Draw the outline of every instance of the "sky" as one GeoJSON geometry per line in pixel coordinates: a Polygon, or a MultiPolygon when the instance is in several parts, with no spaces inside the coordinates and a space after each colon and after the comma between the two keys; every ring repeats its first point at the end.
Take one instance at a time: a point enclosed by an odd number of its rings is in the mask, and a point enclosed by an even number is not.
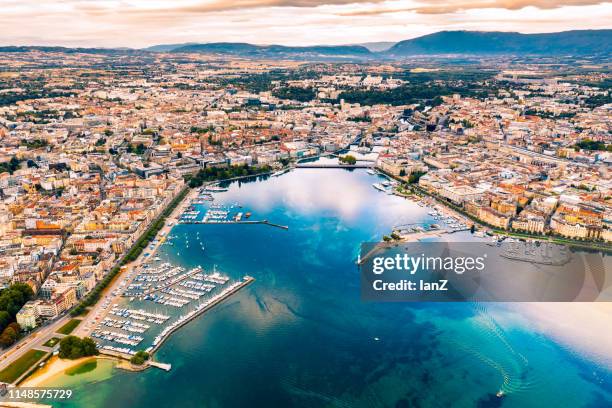
{"type": "Polygon", "coordinates": [[[20,0],[0,0],[0,45],[51,45],[97,47],[125,47],[140,48],[158,44],[193,42],[247,42],[257,44],[307,45],[320,44],[352,44],[383,41],[398,41],[444,30],[515,31],[526,33],[552,32],[576,29],[591,29],[612,28],[612,2],[592,0],[304,0],[20,0]]]}

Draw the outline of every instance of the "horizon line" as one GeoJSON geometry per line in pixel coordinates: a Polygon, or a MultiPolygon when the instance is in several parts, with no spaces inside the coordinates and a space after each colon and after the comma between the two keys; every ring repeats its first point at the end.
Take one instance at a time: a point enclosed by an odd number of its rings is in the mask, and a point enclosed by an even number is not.
{"type": "MultiPolygon", "coordinates": [[[[345,43],[337,44],[315,43],[304,45],[290,45],[279,43],[257,43],[241,41],[193,41],[189,40],[184,42],[161,42],[139,48],[123,46],[96,46],[98,45],[84,46],[54,45],[43,45],[29,44],[25,45],[5,44],[0,44],[0,47],[48,47],[72,49],[89,49],[112,50],[122,50],[145,51],[149,48],[157,46],[170,45],[179,45],[177,46],[190,45],[223,44],[246,44],[263,47],[267,46],[304,47],[310,47],[319,46],[330,47],[353,46],[363,46],[363,44],[382,43],[389,43],[396,44],[403,41],[407,41],[435,34],[446,32],[494,33],[512,33],[524,35],[554,34],[572,32],[597,31],[605,31],[612,30],[612,27],[608,28],[597,28],[577,29],[535,32],[524,32],[513,30],[451,30],[443,30],[435,31],[430,33],[402,39],[400,40],[375,40],[358,43],[345,43]]],[[[381,51],[371,51],[375,53],[381,51]]]]}

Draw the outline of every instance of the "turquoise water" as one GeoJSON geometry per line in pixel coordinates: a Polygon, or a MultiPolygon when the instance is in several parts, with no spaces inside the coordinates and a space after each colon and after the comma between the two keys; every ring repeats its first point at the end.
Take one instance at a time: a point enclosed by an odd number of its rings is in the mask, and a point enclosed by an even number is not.
{"type": "Polygon", "coordinates": [[[479,304],[432,304],[364,303],[360,300],[359,276],[355,262],[361,241],[377,240],[394,225],[430,221],[427,209],[399,197],[387,195],[371,188],[376,179],[362,170],[300,169],[277,178],[232,184],[228,192],[216,194],[217,202],[238,203],[255,218],[290,226],[288,231],[264,225],[179,225],[172,231],[174,245],[164,245],[159,256],[188,267],[200,264],[238,278],[246,274],[256,277],[256,282],[174,334],[157,353],[156,360],[173,364],[170,373],[152,369],[140,374],[118,371],[96,378],[91,371],[79,382],[71,376],[75,398],[57,406],[116,407],[282,407],[286,406],[373,407],[596,407],[612,405],[612,378],[608,369],[583,359],[533,329],[522,317],[502,306],[479,304]],[[206,249],[194,244],[197,230],[206,249]],[[507,396],[501,400],[494,395],[502,388],[507,396]]]}

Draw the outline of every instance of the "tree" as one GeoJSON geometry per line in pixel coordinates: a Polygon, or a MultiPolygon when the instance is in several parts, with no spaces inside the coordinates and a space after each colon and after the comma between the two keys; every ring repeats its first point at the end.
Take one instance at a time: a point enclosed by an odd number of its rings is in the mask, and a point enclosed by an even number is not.
{"type": "Polygon", "coordinates": [[[355,165],[357,160],[356,159],[354,156],[350,155],[345,155],[344,157],[340,157],[339,160],[342,163],[350,165],[355,165]]]}
{"type": "Polygon", "coordinates": [[[144,364],[145,361],[149,359],[149,353],[148,353],[144,351],[138,351],[130,360],[131,363],[135,365],[140,365],[144,364]]]}
{"type": "Polygon", "coordinates": [[[9,330],[11,330],[12,329],[8,328],[4,330],[0,336],[0,346],[4,347],[8,347],[14,343],[14,339],[10,334],[9,330]]]}
{"type": "Polygon", "coordinates": [[[1,312],[0,310],[0,332],[4,330],[7,327],[11,320],[11,318],[10,314],[6,311],[2,310],[1,312]]]}
{"type": "Polygon", "coordinates": [[[0,163],[0,173],[4,172],[8,172],[12,175],[19,167],[20,161],[14,156],[7,162],[0,163]]]}
{"type": "Polygon", "coordinates": [[[409,177],[409,178],[408,182],[411,184],[415,184],[419,182],[420,177],[424,175],[426,173],[422,172],[413,172],[409,177]]]}
{"type": "Polygon", "coordinates": [[[5,328],[0,336],[0,346],[7,347],[15,343],[19,336],[20,330],[21,332],[21,327],[17,323],[13,322],[5,328]]]}
{"type": "Polygon", "coordinates": [[[63,338],[60,342],[59,358],[75,359],[83,357],[96,355],[99,353],[96,344],[91,338],[87,337],[82,339],[76,336],[69,335],[63,338]]]}
{"type": "Polygon", "coordinates": [[[97,344],[89,337],[86,337],[82,339],[82,344],[81,344],[84,356],[98,355],[97,344]]]}
{"type": "Polygon", "coordinates": [[[0,292],[0,311],[6,311],[10,316],[11,320],[14,319],[16,314],[27,301],[33,298],[34,294],[30,286],[23,283],[17,283],[12,285],[8,288],[0,292]]]}

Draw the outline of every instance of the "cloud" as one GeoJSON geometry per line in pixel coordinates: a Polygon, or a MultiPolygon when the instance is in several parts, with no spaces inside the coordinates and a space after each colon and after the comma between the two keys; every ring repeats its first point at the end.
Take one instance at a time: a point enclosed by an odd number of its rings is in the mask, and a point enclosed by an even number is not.
{"type": "Polygon", "coordinates": [[[586,6],[611,3],[609,1],[595,0],[502,0],[462,1],[435,0],[429,1],[427,5],[397,8],[381,8],[358,10],[338,14],[344,16],[369,16],[405,12],[412,12],[420,14],[451,14],[464,11],[478,9],[494,9],[519,10],[528,7],[533,7],[547,10],[559,8],[567,6],[586,6]]]}
{"type": "MultiPolygon", "coordinates": [[[[127,4],[121,5],[121,13],[136,13],[140,14],[155,13],[179,14],[186,13],[203,13],[203,14],[227,11],[274,7],[281,8],[314,8],[324,6],[339,6],[364,3],[380,3],[387,0],[234,0],[230,1],[222,0],[213,0],[209,1],[202,1],[195,3],[186,4],[180,1],[176,2],[168,2],[171,6],[162,5],[158,7],[143,7],[127,4]]],[[[77,3],[75,8],[81,11],[94,15],[101,15],[110,12],[116,11],[107,4],[95,2],[91,3],[77,3]]]]}
{"type": "Polygon", "coordinates": [[[0,17],[0,44],[33,45],[101,46],[110,47],[120,46],[143,47],[161,43],[210,42],[222,41],[293,45],[340,44],[381,41],[398,41],[444,30],[489,30],[531,32],[548,32],[574,29],[609,28],[612,20],[612,3],[588,0],[360,0],[149,0],[1,0],[3,7],[0,17]]]}

